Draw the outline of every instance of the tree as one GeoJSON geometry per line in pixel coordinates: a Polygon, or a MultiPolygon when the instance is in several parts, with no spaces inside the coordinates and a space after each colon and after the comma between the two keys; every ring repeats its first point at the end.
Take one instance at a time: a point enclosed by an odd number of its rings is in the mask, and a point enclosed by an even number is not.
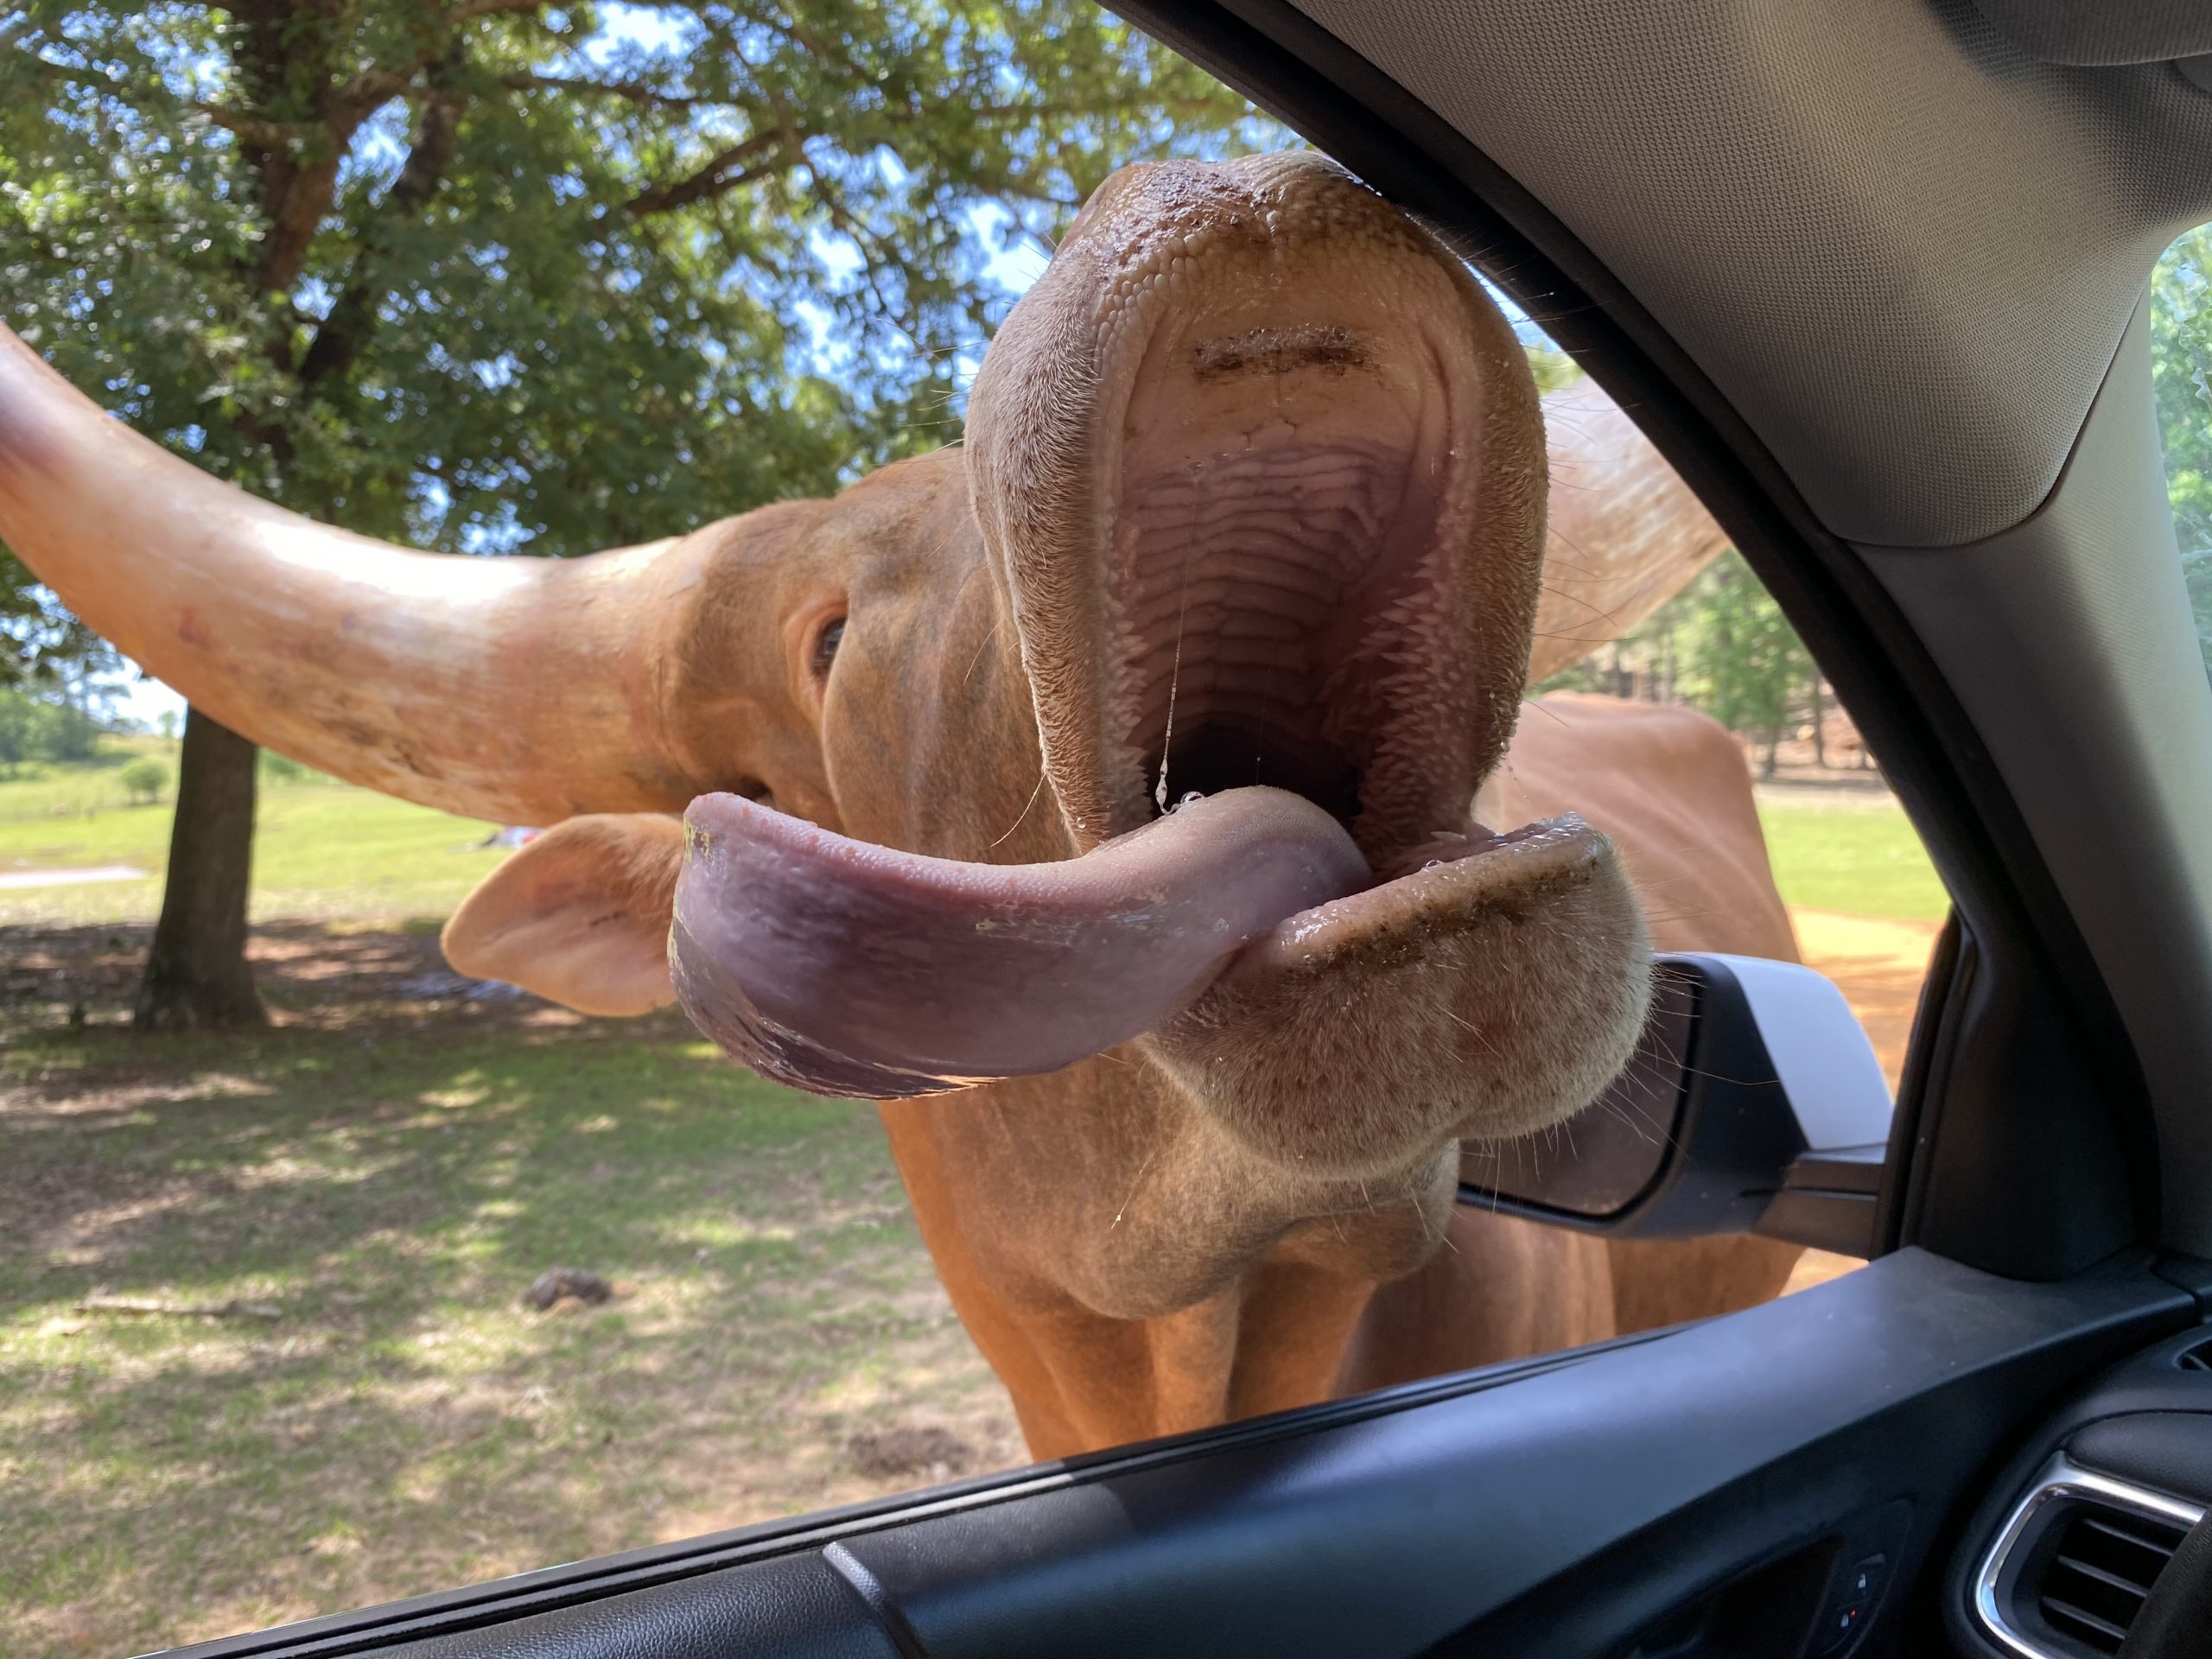
{"type": "MultiPolygon", "coordinates": [[[[876,463],[956,436],[958,378],[1003,299],[988,269],[995,242],[1048,238],[1113,166],[1149,154],[1224,150],[1263,132],[1236,97],[1082,0],[785,0],[556,6],[532,0],[238,0],[231,7],[38,1],[0,23],[0,286],[9,321],[60,370],[148,435],[268,499],[372,535],[453,551],[565,554],[665,534],[779,497],[822,492],[876,463]]],[[[242,955],[255,780],[251,747],[194,710],[186,723],[167,892],[137,1017],[152,1027],[260,1018],[242,955]]]]}
{"type": "Polygon", "coordinates": [[[71,701],[67,695],[37,695],[27,690],[0,688],[0,766],[11,768],[25,761],[65,762],[88,760],[93,753],[103,727],[80,702],[71,701]]]}
{"type": "Polygon", "coordinates": [[[2173,243],[2153,271],[2150,315],[2153,382],[2164,452],[2170,497],[2196,628],[2209,670],[2212,673],[2212,225],[2189,232],[2173,243]]]}
{"type": "Polygon", "coordinates": [[[1683,612],[1678,644],[1681,688],[1687,699],[1734,731],[1764,737],[1767,747],[1762,775],[1773,775],[1779,741],[1798,694],[1814,672],[1808,655],[1775,601],[1738,553],[1732,549],[1704,570],[1676,601],[1683,612]]]}
{"type": "Polygon", "coordinates": [[[22,569],[0,548],[0,765],[13,766],[27,759],[60,763],[92,759],[117,691],[103,680],[121,664],[114,651],[61,607],[50,593],[31,582],[22,569]],[[11,575],[19,579],[13,588],[6,585],[11,575]]]}
{"type": "Polygon", "coordinates": [[[1582,371],[1574,359],[1544,340],[1523,340],[1523,349],[1540,395],[1572,385],[1582,378],[1582,371]]]}
{"type": "Polygon", "coordinates": [[[1738,552],[1731,549],[1630,635],[1611,644],[1602,662],[1594,656],[1548,679],[1538,690],[1571,690],[1630,696],[1640,680],[1659,700],[1686,702],[1739,734],[1764,741],[1764,775],[1773,775],[1779,741],[1794,713],[1804,707],[1817,725],[1822,711],[1821,683],[1811,658],[1775,601],[1738,552]]]}
{"type": "Polygon", "coordinates": [[[143,757],[124,765],[118,779],[123,785],[131,804],[152,804],[169,781],[168,769],[159,761],[149,757],[143,757]]]}
{"type": "Polygon", "coordinates": [[[69,688],[82,686],[118,670],[122,663],[113,649],[69,613],[3,547],[0,545],[0,691],[23,694],[37,700],[67,703],[69,688]]]}

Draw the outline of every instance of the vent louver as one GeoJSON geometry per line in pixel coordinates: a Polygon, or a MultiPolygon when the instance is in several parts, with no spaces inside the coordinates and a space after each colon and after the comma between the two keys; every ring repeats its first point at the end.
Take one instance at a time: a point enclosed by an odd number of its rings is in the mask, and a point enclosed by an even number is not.
{"type": "Polygon", "coordinates": [[[2072,1639],[2088,1653],[2115,1655],[2158,1574],[2182,1541],[2185,1529],[2145,1516],[2094,1503],[2084,1503],[2060,1520],[2056,1549],[2045,1561],[2032,1586],[2024,1586],[2022,1601],[2031,1602],[2045,1626],[2054,1634],[2072,1639]]]}
{"type": "Polygon", "coordinates": [[[2044,1464],[1982,1556],[1972,1588],[1973,1609],[1985,1633],[2013,1659],[2107,1659],[2117,1654],[2160,1573],[2204,1510],[2196,1503],[2075,1464],[2061,1451],[2044,1464]]]}
{"type": "Polygon", "coordinates": [[[2212,1374],[2212,1339],[2209,1339],[2185,1350],[2177,1357],[2175,1363],[2180,1370],[2212,1374]]]}

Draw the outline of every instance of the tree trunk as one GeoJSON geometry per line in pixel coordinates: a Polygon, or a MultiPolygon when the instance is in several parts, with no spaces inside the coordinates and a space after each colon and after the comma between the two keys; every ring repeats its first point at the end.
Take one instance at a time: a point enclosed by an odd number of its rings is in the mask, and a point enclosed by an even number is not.
{"type": "Polygon", "coordinates": [[[267,1017],[245,957],[256,795],[257,747],[192,707],[187,711],[162,907],[133,1015],[138,1029],[156,1030],[264,1024],[267,1017]]]}
{"type": "Polygon", "coordinates": [[[1824,728],[1825,713],[1822,680],[1816,671],[1810,678],[1810,694],[1812,724],[1812,739],[1816,766],[1827,770],[1828,762],[1825,749],[1824,728]]]}
{"type": "Polygon", "coordinates": [[[1763,779],[1772,779],[1777,774],[1778,765],[1778,749],[1787,716],[1778,718],[1771,724],[1767,735],[1766,752],[1760,775],[1763,779]]]}

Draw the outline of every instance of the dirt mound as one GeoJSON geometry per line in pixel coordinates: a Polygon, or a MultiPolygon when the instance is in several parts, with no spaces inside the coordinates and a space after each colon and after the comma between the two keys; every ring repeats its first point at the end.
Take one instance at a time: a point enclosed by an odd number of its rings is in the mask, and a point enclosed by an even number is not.
{"type": "Polygon", "coordinates": [[[851,1436],[846,1443],[847,1452],[859,1473],[872,1479],[912,1479],[924,1484],[944,1481],[969,1471],[977,1459],[974,1447],[948,1431],[935,1426],[897,1425],[883,1428],[862,1431],[851,1436]]]}

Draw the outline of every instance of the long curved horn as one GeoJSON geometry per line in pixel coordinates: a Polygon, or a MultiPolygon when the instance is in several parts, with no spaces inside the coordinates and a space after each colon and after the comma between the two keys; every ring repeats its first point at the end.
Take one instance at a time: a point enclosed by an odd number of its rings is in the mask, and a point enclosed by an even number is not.
{"type": "Polygon", "coordinates": [[[500,822],[545,823],[582,811],[678,810],[710,782],[692,780],[670,739],[658,678],[677,656],[668,639],[705,557],[704,538],[652,543],[570,561],[435,556],[403,550],[286,512],[213,479],[106,416],[0,325],[0,537],[89,626],[219,721],[262,744],[348,780],[435,808],[500,822]]]}
{"type": "Polygon", "coordinates": [[[1592,381],[1586,378],[1543,398],[1550,470],[1546,557],[1528,683],[1533,686],[1632,631],[1729,545],[1729,537],[1630,418],[1592,381]]]}

